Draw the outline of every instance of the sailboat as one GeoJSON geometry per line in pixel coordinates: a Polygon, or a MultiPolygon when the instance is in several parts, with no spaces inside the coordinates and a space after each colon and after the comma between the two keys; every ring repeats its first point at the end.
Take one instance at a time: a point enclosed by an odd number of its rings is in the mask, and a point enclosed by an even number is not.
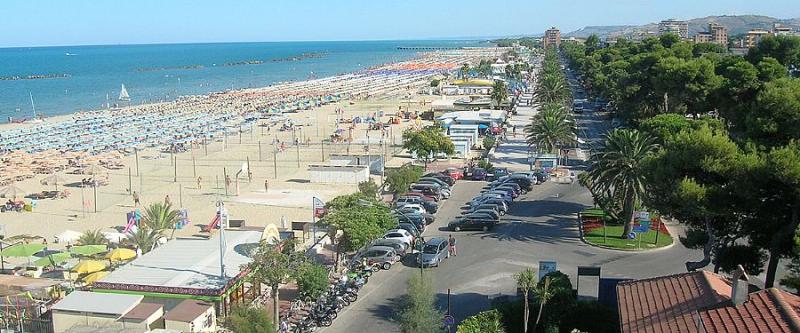
{"type": "Polygon", "coordinates": [[[121,86],[121,90],[118,99],[120,101],[129,102],[131,99],[123,83],[121,86]]]}
{"type": "Polygon", "coordinates": [[[33,118],[25,122],[32,123],[38,123],[43,122],[43,119],[37,117],[34,101],[32,96],[32,92],[29,92],[30,100],[33,113],[33,118]]]}

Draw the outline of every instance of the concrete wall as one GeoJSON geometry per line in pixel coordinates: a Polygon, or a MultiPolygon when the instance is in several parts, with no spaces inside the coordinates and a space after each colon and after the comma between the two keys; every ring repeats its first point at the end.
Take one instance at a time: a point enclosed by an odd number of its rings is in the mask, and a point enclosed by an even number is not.
{"type": "Polygon", "coordinates": [[[349,184],[356,185],[369,179],[369,169],[365,166],[348,166],[326,165],[310,165],[310,182],[315,183],[344,184],[349,184]]]}
{"type": "Polygon", "coordinates": [[[116,322],[118,316],[102,314],[79,312],[52,310],[52,320],[54,329],[54,333],[62,333],[74,326],[80,325],[91,326],[99,326],[110,325],[116,322]]]}

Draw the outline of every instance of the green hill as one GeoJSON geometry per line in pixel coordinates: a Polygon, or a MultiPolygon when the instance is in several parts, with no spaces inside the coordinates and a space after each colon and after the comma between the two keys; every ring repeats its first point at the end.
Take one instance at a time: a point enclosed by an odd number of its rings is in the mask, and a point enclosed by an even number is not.
{"type": "MultiPolygon", "coordinates": [[[[709,23],[717,23],[727,27],[730,36],[743,34],[752,29],[763,29],[768,30],[772,28],[775,23],[792,28],[796,31],[800,31],[800,18],[784,19],[780,19],[766,16],[752,15],[724,15],[722,16],[711,16],[700,18],[696,18],[688,20],[690,35],[691,36],[701,31],[705,31],[709,23]]],[[[572,37],[585,38],[592,34],[596,34],[602,38],[617,36],[630,36],[651,33],[656,33],[658,29],[658,22],[637,26],[590,26],[565,34],[566,37],[572,37]]]]}

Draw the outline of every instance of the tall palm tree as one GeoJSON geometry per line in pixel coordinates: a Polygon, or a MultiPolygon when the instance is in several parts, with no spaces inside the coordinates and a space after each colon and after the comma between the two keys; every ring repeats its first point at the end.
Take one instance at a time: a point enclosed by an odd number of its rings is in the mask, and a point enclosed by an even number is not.
{"type": "Polygon", "coordinates": [[[492,100],[496,103],[499,110],[502,104],[508,97],[508,92],[506,84],[504,82],[497,80],[499,81],[495,81],[491,95],[492,100]]]}
{"type": "Polygon", "coordinates": [[[589,175],[593,192],[608,192],[612,193],[611,197],[618,198],[622,201],[622,212],[621,217],[624,226],[622,238],[627,238],[632,229],[636,201],[644,195],[646,180],[642,162],[658,148],[654,137],[632,129],[616,129],[606,135],[604,144],[597,153],[593,154],[590,159],[591,165],[589,175]]]}
{"type": "Polygon", "coordinates": [[[561,73],[554,73],[550,74],[545,74],[540,77],[534,92],[534,97],[537,104],[542,105],[553,103],[565,104],[571,97],[571,91],[566,81],[563,77],[561,73]]]}
{"type": "Polygon", "coordinates": [[[139,248],[142,252],[143,255],[148,252],[154,248],[157,242],[162,236],[161,232],[150,229],[140,228],[133,232],[128,234],[126,241],[131,244],[139,248]]]}
{"type": "Polygon", "coordinates": [[[551,280],[550,276],[545,276],[542,284],[537,284],[532,290],[539,302],[539,308],[537,318],[535,324],[535,328],[538,327],[543,309],[546,303],[553,297],[554,293],[550,288],[550,284],[551,280]]]}
{"type": "Polygon", "coordinates": [[[571,115],[561,104],[548,104],[543,106],[537,115],[533,117],[532,121],[524,130],[527,135],[527,143],[531,146],[535,145],[540,151],[544,151],[552,153],[557,152],[561,146],[570,144],[575,141],[575,125],[571,115]]]}
{"type": "Polygon", "coordinates": [[[145,213],[142,219],[144,227],[152,230],[159,231],[170,229],[174,230],[179,220],[179,214],[178,210],[172,208],[171,204],[166,204],[159,202],[157,202],[152,204],[145,209],[145,213]]]}
{"type": "Polygon", "coordinates": [[[529,312],[530,314],[529,305],[529,293],[536,288],[537,283],[536,279],[536,275],[535,271],[531,268],[526,268],[525,270],[515,275],[516,283],[518,288],[522,290],[523,294],[524,307],[523,320],[523,326],[524,328],[523,333],[528,333],[529,312]]]}
{"type": "Polygon", "coordinates": [[[463,64],[459,71],[460,71],[461,76],[462,80],[467,81],[468,81],[469,77],[468,76],[470,69],[470,68],[469,64],[465,63],[466,64],[463,64]]]}
{"type": "Polygon", "coordinates": [[[108,240],[102,232],[98,229],[96,230],[87,230],[77,239],[77,243],[81,245],[100,245],[107,244],[108,240]]]}

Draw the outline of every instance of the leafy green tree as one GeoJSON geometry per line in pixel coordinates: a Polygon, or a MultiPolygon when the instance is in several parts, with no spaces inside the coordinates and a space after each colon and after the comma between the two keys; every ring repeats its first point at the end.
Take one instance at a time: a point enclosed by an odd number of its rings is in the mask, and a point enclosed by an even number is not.
{"type": "Polygon", "coordinates": [[[785,67],[800,64],[800,37],[794,36],[766,36],[761,39],[756,47],[749,49],[747,57],[752,63],[756,64],[766,57],[773,57],[785,67]]]}
{"type": "Polygon", "coordinates": [[[144,228],[146,228],[160,232],[164,230],[172,229],[174,230],[179,220],[179,212],[169,204],[165,204],[160,202],[156,202],[149,205],[145,210],[142,220],[144,228]]]}
{"type": "Polygon", "coordinates": [[[277,332],[274,327],[273,322],[267,313],[266,309],[259,307],[252,307],[240,305],[233,305],[231,313],[225,320],[225,326],[232,331],[238,333],[273,333],[277,332]]]}
{"type": "Polygon", "coordinates": [[[405,193],[410,189],[410,185],[418,180],[422,176],[424,172],[422,168],[408,164],[399,168],[386,171],[386,181],[388,188],[394,195],[396,197],[401,194],[405,193]]]}
{"type": "Polygon", "coordinates": [[[800,79],[790,78],[783,78],[765,83],[764,88],[758,93],[755,104],[746,117],[747,134],[750,139],[769,147],[783,146],[793,139],[800,139],[800,79]]]}
{"type": "Polygon", "coordinates": [[[464,319],[458,326],[456,333],[505,333],[506,331],[502,324],[502,315],[495,309],[484,311],[464,319]]]}
{"type": "Polygon", "coordinates": [[[358,185],[359,192],[370,198],[375,198],[379,195],[380,189],[379,185],[375,183],[373,179],[368,180],[360,183],[358,185]]]}
{"type": "Polygon", "coordinates": [[[127,236],[126,242],[127,242],[141,250],[142,254],[145,254],[151,251],[156,245],[159,239],[163,236],[160,231],[144,228],[138,228],[135,232],[129,233],[127,236]]]}
{"type": "Polygon", "coordinates": [[[759,61],[756,66],[758,70],[758,77],[762,82],[766,82],[775,80],[779,78],[787,77],[788,73],[787,68],[783,65],[776,59],[771,57],[765,57],[759,61]]]}
{"type": "Polygon", "coordinates": [[[488,151],[490,149],[494,146],[497,140],[495,136],[489,135],[485,135],[482,141],[482,145],[484,149],[488,151]]]}
{"type": "Polygon", "coordinates": [[[328,210],[325,216],[319,223],[328,227],[331,232],[330,235],[339,235],[339,237],[332,237],[336,245],[336,261],[338,265],[340,253],[355,251],[363,247],[396,225],[396,220],[389,208],[379,203],[373,198],[365,198],[362,194],[350,195],[338,197],[326,206],[328,210]]]}
{"type": "Polygon", "coordinates": [[[465,63],[466,64],[463,64],[459,70],[460,75],[462,80],[467,81],[469,80],[469,76],[470,68],[469,64],[465,63]]]}
{"type": "Polygon", "coordinates": [[[427,171],[427,166],[431,158],[439,154],[451,155],[455,153],[455,147],[451,140],[441,129],[433,127],[429,127],[418,131],[412,130],[408,130],[403,133],[403,148],[414,154],[419,158],[423,159],[425,164],[425,168],[427,171]]]}
{"type": "Polygon", "coordinates": [[[324,266],[311,262],[307,262],[301,265],[296,275],[296,282],[298,286],[298,292],[303,297],[307,297],[311,299],[316,299],[327,289],[329,284],[328,277],[328,271],[324,266]]]}
{"type": "Polygon", "coordinates": [[[787,266],[787,273],[781,281],[780,280],[781,285],[791,288],[795,289],[796,292],[800,292],[800,253],[797,252],[800,251],[800,237],[796,231],[794,239],[794,245],[795,249],[791,261],[787,266]]]}
{"type": "Polygon", "coordinates": [[[442,329],[442,323],[443,313],[436,306],[436,300],[432,280],[430,274],[422,275],[413,274],[408,282],[407,295],[403,301],[399,312],[398,319],[403,333],[439,333],[442,329]]]}
{"type": "Polygon", "coordinates": [[[605,135],[605,142],[602,148],[590,158],[591,165],[589,175],[594,192],[609,192],[614,193],[613,197],[621,201],[624,228],[621,238],[627,238],[632,229],[636,202],[644,195],[647,182],[642,164],[646,158],[655,152],[657,146],[653,137],[635,130],[617,129],[605,135]]]}
{"type": "Polygon", "coordinates": [[[541,109],[537,115],[533,117],[530,124],[525,127],[526,138],[529,146],[535,146],[539,151],[550,152],[559,152],[561,146],[574,143],[576,137],[574,120],[568,110],[559,104],[546,104],[541,109]]]}
{"type": "Polygon", "coordinates": [[[584,43],[585,49],[585,53],[591,54],[592,53],[600,48],[600,38],[595,34],[590,34],[592,35],[588,36],[584,43]]]}
{"type": "Polygon", "coordinates": [[[87,230],[82,233],[77,240],[77,243],[81,245],[99,245],[108,244],[108,240],[105,236],[99,229],[94,230],[87,230]]]}
{"type": "MultiPolygon", "coordinates": [[[[295,278],[298,268],[302,266],[305,260],[304,254],[294,251],[294,243],[288,240],[278,244],[272,244],[262,240],[252,257],[252,261],[244,266],[243,269],[247,269],[253,272],[253,277],[256,282],[267,285],[271,288],[273,303],[273,313],[272,318],[279,318],[279,286],[289,282],[295,278]]],[[[273,329],[277,331],[279,323],[276,319],[273,324],[273,329]]]]}
{"type": "MultiPolygon", "coordinates": [[[[523,333],[528,333],[528,325],[530,312],[529,305],[529,293],[537,287],[537,278],[536,273],[532,268],[527,268],[519,273],[515,275],[516,283],[518,289],[522,291],[523,295],[524,310],[523,315],[523,333]]],[[[541,308],[540,311],[541,314],[541,308]]]]}
{"type": "Polygon", "coordinates": [[[492,100],[494,101],[499,110],[508,97],[508,92],[506,84],[502,81],[498,80],[495,81],[491,95],[492,100]]]}

